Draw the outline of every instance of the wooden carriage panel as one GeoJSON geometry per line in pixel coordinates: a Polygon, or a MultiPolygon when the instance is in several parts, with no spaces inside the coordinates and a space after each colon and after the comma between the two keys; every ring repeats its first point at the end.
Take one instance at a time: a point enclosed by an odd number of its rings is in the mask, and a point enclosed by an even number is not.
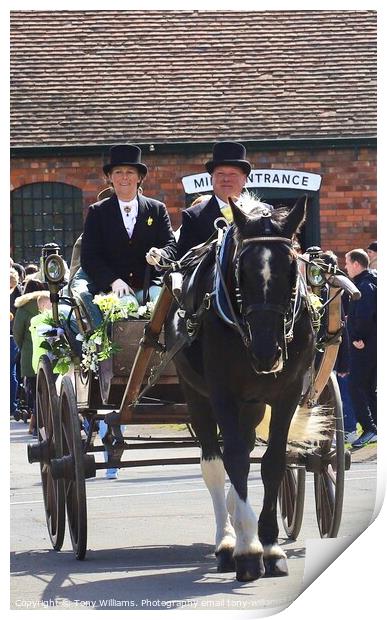
{"type": "MultiPolygon", "coordinates": [[[[113,323],[111,335],[112,341],[120,347],[120,350],[107,360],[100,363],[99,371],[99,378],[102,402],[105,404],[111,404],[116,407],[120,405],[117,399],[118,393],[122,395],[131,371],[131,370],[147,320],[137,320],[123,319],[113,323]]],[[[157,382],[158,385],[174,385],[178,384],[178,379],[173,362],[169,363],[160,376],[157,382]]],[[[153,366],[158,364],[160,360],[159,355],[155,352],[152,356],[144,380],[145,384],[153,366]]],[[[160,335],[160,343],[164,342],[163,331],[160,335]]]]}
{"type": "MultiPolygon", "coordinates": [[[[113,376],[118,377],[129,377],[132,366],[138,349],[139,343],[143,335],[144,328],[148,321],[142,320],[119,320],[112,324],[112,341],[116,344],[120,346],[120,351],[116,353],[112,356],[112,368],[113,376]]],[[[176,378],[176,371],[172,361],[164,370],[160,378],[176,378]]],[[[147,380],[151,367],[158,363],[160,358],[155,352],[151,359],[146,377],[147,380]]],[[[162,331],[160,335],[160,342],[164,344],[164,335],[162,331]]]]}

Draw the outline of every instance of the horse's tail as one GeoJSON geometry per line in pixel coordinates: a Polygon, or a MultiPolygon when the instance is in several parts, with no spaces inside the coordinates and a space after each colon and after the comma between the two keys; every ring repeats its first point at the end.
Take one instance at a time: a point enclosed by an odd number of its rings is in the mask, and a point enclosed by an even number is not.
{"type": "MultiPolygon", "coordinates": [[[[310,408],[298,406],[291,422],[288,435],[288,443],[294,442],[298,444],[308,444],[326,439],[333,426],[332,418],[333,408],[321,405],[310,408]]],[[[271,408],[267,405],[264,417],[257,429],[257,436],[266,441],[268,440],[271,415],[271,408]]]]}

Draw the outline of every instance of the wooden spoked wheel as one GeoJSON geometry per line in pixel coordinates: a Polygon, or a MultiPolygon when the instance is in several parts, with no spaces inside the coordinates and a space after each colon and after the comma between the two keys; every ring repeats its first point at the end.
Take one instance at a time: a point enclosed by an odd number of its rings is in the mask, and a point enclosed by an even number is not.
{"type": "Polygon", "coordinates": [[[337,537],[341,520],[344,494],[345,460],[343,418],[341,398],[336,376],[332,373],[324,390],[319,400],[319,404],[328,407],[332,413],[332,429],[326,440],[320,442],[315,452],[321,457],[321,465],[318,472],[314,474],[314,482],[316,513],[321,538],[337,537]]]}
{"type": "Polygon", "coordinates": [[[50,461],[61,455],[61,440],[59,410],[59,400],[57,395],[51,362],[45,354],[40,360],[37,372],[36,399],[37,433],[39,445],[41,449],[40,469],[47,526],[52,545],[55,550],[60,550],[63,544],[65,529],[65,512],[64,485],[62,480],[54,480],[51,474],[50,461]]]}
{"type": "Polygon", "coordinates": [[[279,489],[278,499],[283,525],[287,536],[291,539],[296,540],[300,531],[303,517],[305,494],[305,480],[306,476],[305,469],[290,465],[286,467],[284,476],[279,489]]]}
{"type": "Polygon", "coordinates": [[[77,404],[72,382],[70,378],[65,376],[62,381],[59,406],[62,435],[62,456],[69,457],[72,475],[65,477],[64,481],[67,518],[73,549],[77,559],[83,560],[86,554],[87,536],[87,512],[83,448],[81,438],[81,428],[77,408],[77,404]]]}

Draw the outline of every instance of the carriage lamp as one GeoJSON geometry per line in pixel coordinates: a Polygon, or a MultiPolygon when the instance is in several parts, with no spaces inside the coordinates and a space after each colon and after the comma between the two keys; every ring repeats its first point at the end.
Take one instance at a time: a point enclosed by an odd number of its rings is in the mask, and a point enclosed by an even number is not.
{"type": "Polygon", "coordinates": [[[63,259],[59,254],[60,248],[55,244],[46,244],[42,250],[42,258],[44,278],[48,285],[50,293],[50,298],[52,305],[52,312],[53,318],[56,323],[59,323],[59,314],[58,310],[59,298],[59,291],[63,282],[65,277],[66,269],[63,259]]]}
{"type": "Polygon", "coordinates": [[[45,277],[48,283],[58,284],[59,282],[63,281],[66,271],[64,263],[62,257],[56,254],[52,254],[47,257],[44,262],[44,271],[45,277]]]}
{"type": "Polygon", "coordinates": [[[319,265],[311,263],[307,267],[307,275],[308,283],[313,287],[322,287],[325,283],[324,270],[319,265]]]}

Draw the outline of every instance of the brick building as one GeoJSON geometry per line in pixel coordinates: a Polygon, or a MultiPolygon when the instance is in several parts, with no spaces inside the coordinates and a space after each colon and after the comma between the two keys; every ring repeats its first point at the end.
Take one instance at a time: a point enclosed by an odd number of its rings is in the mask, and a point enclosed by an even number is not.
{"type": "MultiPolygon", "coordinates": [[[[11,251],[16,261],[36,260],[44,242],[55,240],[62,246],[68,259],[72,244],[80,232],[87,207],[105,185],[102,170],[110,145],[125,142],[140,144],[149,172],[144,184],[144,193],[166,202],[175,228],[180,224],[180,211],[195,195],[183,187],[182,178],[202,173],[215,141],[231,139],[244,142],[254,171],[250,184],[255,192],[273,204],[291,204],[300,193],[306,192],[312,197],[302,244],[319,244],[340,254],[354,247],[365,247],[376,235],[376,11],[13,11],[11,19],[11,251]],[[310,185],[311,179],[319,179],[321,187],[310,185]]],[[[195,192],[205,191],[207,179],[197,177],[195,192]]]]}

